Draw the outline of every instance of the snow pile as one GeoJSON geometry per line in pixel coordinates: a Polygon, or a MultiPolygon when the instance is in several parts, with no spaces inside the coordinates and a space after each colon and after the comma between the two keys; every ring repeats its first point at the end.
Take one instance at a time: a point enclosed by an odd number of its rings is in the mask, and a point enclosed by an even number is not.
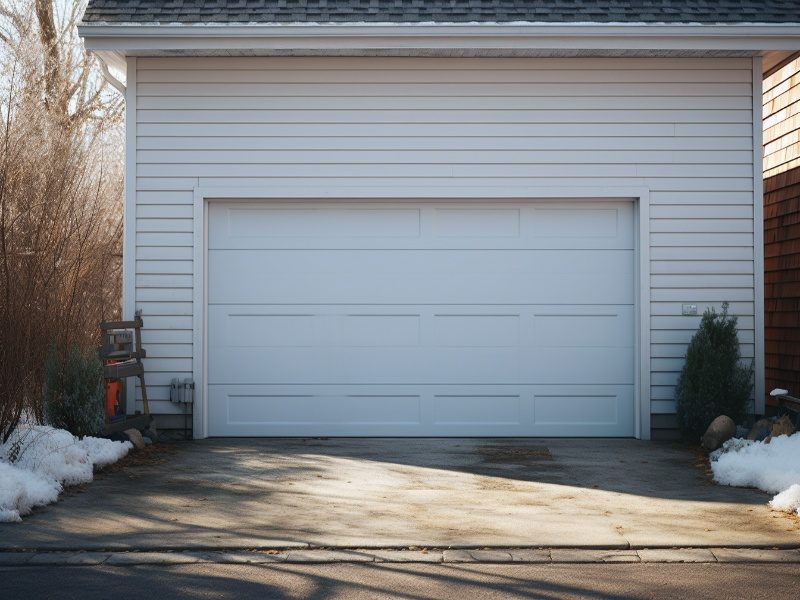
{"type": "Polygon", "coordinates": [[[32,508],[54,502],[64,485],[75,485],[92,481],[94,468],[106,466],[124,457],[133,446],[130,442],[120,442],[90,437],[79,440],[67,431],[46,426],[23,424],[14,431],[8,441],[0,447],[0,521],[19,521],[22,515],[29,513],[32,508]]]}
{"type": "Polygon", "coordinates": [[[800,515],[800,484],[793,484],[789,488],[778,494],[770,502],[770,506],[775,509],[787,512],[794,512],[800,515]]]}
{"type": "Polygon", "coordinates": [[[132,442],[119,442],[101,438],[86,436],[77,443],[87,452],[89,460],[92,464],[94,468],[101,468],[107,466],[116,462],[127,454],[133,447],[132,442]]]}
{"type": "Polygon", "coordinates": [[[26,470],[0,460],[0,522],[15,522],[21,520],[21,515],[29,512],[32,507],[51,503],[56,501],[61,490],[61,485],[57,482],[31,471],[26,470]]]}
{"type": "Polygon", "coordinates": [[[725,443],[722,448],[711,455],[711,466],[715,481],[721,484],[742,487],[755,487],[770,493],[777,494],[770,504],[775,509],[800,514],[800,432],[789,436],[783,435],[772,438],[770,443],[733,439],[725,443]]]}

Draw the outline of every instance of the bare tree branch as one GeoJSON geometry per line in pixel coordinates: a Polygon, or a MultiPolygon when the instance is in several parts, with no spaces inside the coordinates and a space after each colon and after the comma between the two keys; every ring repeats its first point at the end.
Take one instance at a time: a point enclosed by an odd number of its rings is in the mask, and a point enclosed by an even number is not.
{"type": "Polygon", "coordinates": [[[61,50],[54,20],[52,0],[36,0],[36,13],[39,29],[39,33],[44,54],[44,66],[46,93],[46,105],[63,118],[67,113],[67,103],[61,88],[63,81],[61,73],[62,66],[61,61],[61,50]]]}

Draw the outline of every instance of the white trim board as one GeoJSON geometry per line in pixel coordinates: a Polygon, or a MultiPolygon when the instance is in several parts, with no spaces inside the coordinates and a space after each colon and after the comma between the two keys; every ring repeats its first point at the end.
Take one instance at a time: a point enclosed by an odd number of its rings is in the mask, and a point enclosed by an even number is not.
{"type": "Polygon", "coordinates": [[[519,187],[481,187],[399,188],[381,187],[357,188],[315,188],[311,187],[265,188],[206,188],[198,187],[194,189],[193,316],[193,374],[196,386],[193,420],[194,438],[208,437],[207,374],[207,278],[208,202],[216,201],[254,199],[292,201],[327,199],[345,200],[388,199],[394,200],[457,199],[509,200],[516,201],[551,199],[597,200],[626,199],[634,201],[637,215],[638,232],[635,256],[638,267],[636,275],[639,291],[635,298],[636,328],[636,352],[634,404],[635,410],[635,437],[642,439],[650,439],[650,251],[649,189],[643,188],[541,188],[519,187]]]}
{"type": "Polygon", "coordinates": [[[763,167],[763,124],[762,107],[763,69],[761,57],[753,57],[753,94],[753,176],[754,242],[754,297],[755,301],[754,320],[755,337],[754,384],[755,414],[764,414],[765,406],[765,317],[764,252],[763,167]]]}
{"type": "MultiPolygon", "coordinates": [[[[136,230],[137,180],[136,176],[137,112],[136,57],[128,57],[127,62],[127,85],[125,89],[125,152],[123,236],[122,282],[122,319],[132,319],[136,309],[136,230]]],[[[127,378],[126,383],[126,414],[134,414],[136,403],[136,378],[127,378]]]]}

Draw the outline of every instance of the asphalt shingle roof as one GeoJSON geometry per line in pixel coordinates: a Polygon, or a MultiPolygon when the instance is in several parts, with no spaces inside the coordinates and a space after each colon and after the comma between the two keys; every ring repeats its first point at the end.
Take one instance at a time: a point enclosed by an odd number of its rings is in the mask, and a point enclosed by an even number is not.
{"type": "Polygon", "coordinates": [[[749,23],[800,23],[800,0],[438,0],[90,0],[84,18],[85,23],[286,23],[302,22],[323,23],[384,22],[403,23],[433,22],[448,23],[487,22],[514,22],[573,23],[584,22],[607,23],[693,23],[716,24],[749,23]]]}

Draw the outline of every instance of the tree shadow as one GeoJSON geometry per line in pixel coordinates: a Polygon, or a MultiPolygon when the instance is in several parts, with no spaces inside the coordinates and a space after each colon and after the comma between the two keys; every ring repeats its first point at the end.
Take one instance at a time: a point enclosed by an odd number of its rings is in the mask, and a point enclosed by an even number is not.
{"type": "MultiPolygon", "coordinates": [[[[198,565],[163,567],[21,567],[5,578],[4,590],[13,598],[80,598],[84,599],[157,597],[177,600],[202,598],[231,599],[257,598],[261,600],[291,598],[314,600],[345,598],[349,600],[385,598],[431,600],[443,598],[530,598],[553,599],[576,598],[663,598],[692,597],[700,588],[711,597],[724,598],[733,589],[750,589],[754,572],[745,566],[723,569],[718,565],[520,565],[500,566],[478,565],[354,565],[350,564],[304,565],[198,565]]],[[[794,585],[792,572],[784,565],[757,565],[759,577],[771,581],[769,593],[782,598],[794,585]]],[[[9,574],[9,569],[0,569],[0,574],[9,574]]]]}
{"type": "Polygon", "coordinates": [[[684,447],[672,444],[627,440],[557,439],[310,438],[304,439],[213,439],[175,444],[167,460],[133,464],[107,473],[87,487],[66,494],[61,502],[25,519],[20,526],[3,526],[0,549],[147,549],[292,547],[331,544],[331,540],[345,540],[344,546],[407,545],[439,540],[470,545],[473,540],[492,539],[494,545],[526,545],[542,536],[519,537],[516,530],[552,527],[560,522],[567,531],[579,522],[606,532],[603,539],[626,543],[627,513],[643,513],[652,531],[670,531],[685,539],[703,538],[709,527],[726,527],[749,516],[747,505],[764,506],[767,495],[751,490],[716,486],[693,462],[696,458],[684,447]],[[724,511],[713,524],[684,518],[686,511],[705,504],[724,511]]]}

